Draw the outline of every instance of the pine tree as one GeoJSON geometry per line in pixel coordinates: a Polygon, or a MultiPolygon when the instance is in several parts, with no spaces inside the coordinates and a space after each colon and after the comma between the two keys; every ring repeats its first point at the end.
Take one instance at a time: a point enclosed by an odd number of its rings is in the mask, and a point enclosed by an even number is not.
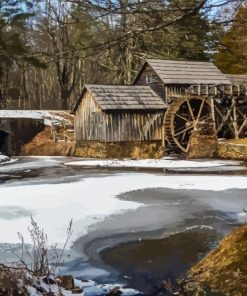
{"type": "Polygon", "coordinates": [[[238,11],[234,19],[232,24],[228,30],[223,35],[221,39],[219,51],[215,56],[215,60],[217,65],[224,73],[239,74],[246,74],[247,72],[247,11],[247,7],[242,6],[238,11]]]}
{"type": "MultiPolygon", "coordinates": [[[[207,15],[200,10],[198,10],[191,16],[182,20],[182,21],[176,24],[174,28],[171,28],[167,36],[167,47],[171,56],[176,59],[203,60],[208,60],[209,56],[208,46],[209,32],[209,22],[207,18],[207,15]]],[[[171,2],[169,9],[175,9],[174,5],[178,6],[184,10],[192,9],[198,5],[199,1],[197,0],[180,0],[176,2],[171,2]]]]}
{"type": "Polygon", "coordinates": [[[3,107],[5,103],[5,98],[8,80],[8,76],[9,70],[13,63],[17,63],[19,61],[24,61],[30,64],[37,66],[45,66],[39,60],[29,55],[30,48],[24,43],[23,36],[26,30],[27,21],[33,14],[28,12],[32,9],[32,1],[26,0],[1,0],[0,3],[0,107],[3,107]]]}

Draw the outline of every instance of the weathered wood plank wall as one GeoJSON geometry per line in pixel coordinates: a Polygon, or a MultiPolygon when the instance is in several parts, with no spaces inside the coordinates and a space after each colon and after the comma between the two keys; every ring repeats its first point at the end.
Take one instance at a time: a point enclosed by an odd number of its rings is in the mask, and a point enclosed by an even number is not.
{"type": "Polygon", "coordinates": [[[163,134],[163,125],[164,111],[125,111],[122,110],[107,112],[101,110],[93,98],[90,92],[86,91],[82,100],[75,114],[75,127],[76,141],[101,141],[110,142],[129,141],[162,140],[163,134]]]}
{"type": "Polygon", "coordinates": [[[80,104],[77,109],[75,115],[75,131],[76,141],[91,140],[101,141],[105,141],[105,132],[106,134],[105,128],[104,115],[98,105],[96,104],[91,95],[87,90],[84,94],[84,98],[81,100],[80,104]]]}
{"type": "Polygon", "coordinates": [[[139,76],[135,82],[135,85],[149,85],[155,93],[157,93],[165,102],[166,94],[166,90],[163,82],[162,81],[153,69],[147,64],[146,64],[143,69],[139,76]]]}

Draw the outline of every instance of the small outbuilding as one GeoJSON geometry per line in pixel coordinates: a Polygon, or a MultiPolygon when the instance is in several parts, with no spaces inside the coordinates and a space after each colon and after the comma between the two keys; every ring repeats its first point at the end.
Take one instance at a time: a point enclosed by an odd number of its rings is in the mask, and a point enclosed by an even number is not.
{"type": "Polygon", "coordinates": [[[19,118],[13,117],[1,116],[5,110],[1,110],[0,115],[0,152],[5,154],[12,155],[19,155],[21,151],[22,146],[27,143],[37,134],[43,130],[44,126],[43,121],[39,119],[25,118],[19,118]]]}
{"type": "Polygon", "coordinates": [[[82,93],[73,110],[75,117],[75,135],[77,147],[81,148],[77,154],[81,156],[102,157],[136,157],[143,156],[149,157],[162,156],[163,125],[163,119],[167,105],[163,101],[149,86],[143,86],[133,85],[129,86],[117,85],[87,85],[84,86],[82,93]]]}

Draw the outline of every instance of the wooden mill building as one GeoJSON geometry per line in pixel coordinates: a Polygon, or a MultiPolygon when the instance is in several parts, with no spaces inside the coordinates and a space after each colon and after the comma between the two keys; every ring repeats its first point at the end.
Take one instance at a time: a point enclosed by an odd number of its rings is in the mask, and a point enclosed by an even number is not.
{"type": "Polygon", "coordinates": [[[85,85],[81,95],[76,104],[73,110],[75,115],[75,134],[77,146],[84,148],[88,151],[92,151],[91,156],[114,157],[126,157],[132,155],[146,153],[153,155],[158,153],[162,154],[163,124],[164,113],[167,106],[159,96],[148,86],[137,86],[133,85],[129,86],[117,85],[89,85],[85,85]]]}
{"type": "Polygon", "coordinates": [[[217,137],[239,138],[247,136],[247,87],[245,82],[246,76],[235,76],[223,74],[212,62],[182,61],[147,59],[142,66],[132,84],[128,86],[108,85],[85,85],[81,95],[74,108],[75,120],[75,131],[77,146],[88,149],[94,147],[88,156],[95,156],[95,150],[106,151],[101,155],[96,156],[109,157],[127,157],[136,155],[133,151],[141,150],[140,157],[145,150],[151,158],[154,152],[161,151],[162,144],[167,150],[187,153],[189,148],[189,142],[192,131],[196,129],[198,122],[210,122],[213,126],[217,137]]]}
{"type": "Polygon", "coordinates": [[[211,62],[185,61],[164,60],[154,59],[147,59],[142,66],[133,82],[136,85],[149,85],[165,102],[169,103],[173,98],[190,93],[201,95],[206,95],[211,94],[215,95],[217,91],[216,87],[220,85],[228,86],[232,84],[229,78],[224,74],[211,62]]]}

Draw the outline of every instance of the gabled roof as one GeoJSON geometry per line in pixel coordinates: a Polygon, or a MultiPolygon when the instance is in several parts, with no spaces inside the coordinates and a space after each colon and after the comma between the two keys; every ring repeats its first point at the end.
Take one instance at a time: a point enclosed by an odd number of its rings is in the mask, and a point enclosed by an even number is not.
{"type": "Polygon", "coordinates": [[[226,74],[226,75],[230,81],[234,84],[239,85],[243,85],[247,86],[247,74],[226,74]]]}
{"type": "Polygon", "coordinates": [[[85,84],[82,94],[74,107],[73,112],[75,112],[80,102],[83,98],[85,91],[91,92],[95,100],[102,110],[164,110],[167,106],[162,100],[149,86],[123,85],[95,85],[85,84]]]}
{"type": "Polygon", "coordinates": [[[136,82],[142,71],[147,64],[153,69],[162,81],[166,84],[214,84],[231,84],[231,82],[226,75],[221,72],[212,62],[187,61],[167,60],[151,59],[147,59],[141,69],[136,78],[134,82],[136,82]]]}

